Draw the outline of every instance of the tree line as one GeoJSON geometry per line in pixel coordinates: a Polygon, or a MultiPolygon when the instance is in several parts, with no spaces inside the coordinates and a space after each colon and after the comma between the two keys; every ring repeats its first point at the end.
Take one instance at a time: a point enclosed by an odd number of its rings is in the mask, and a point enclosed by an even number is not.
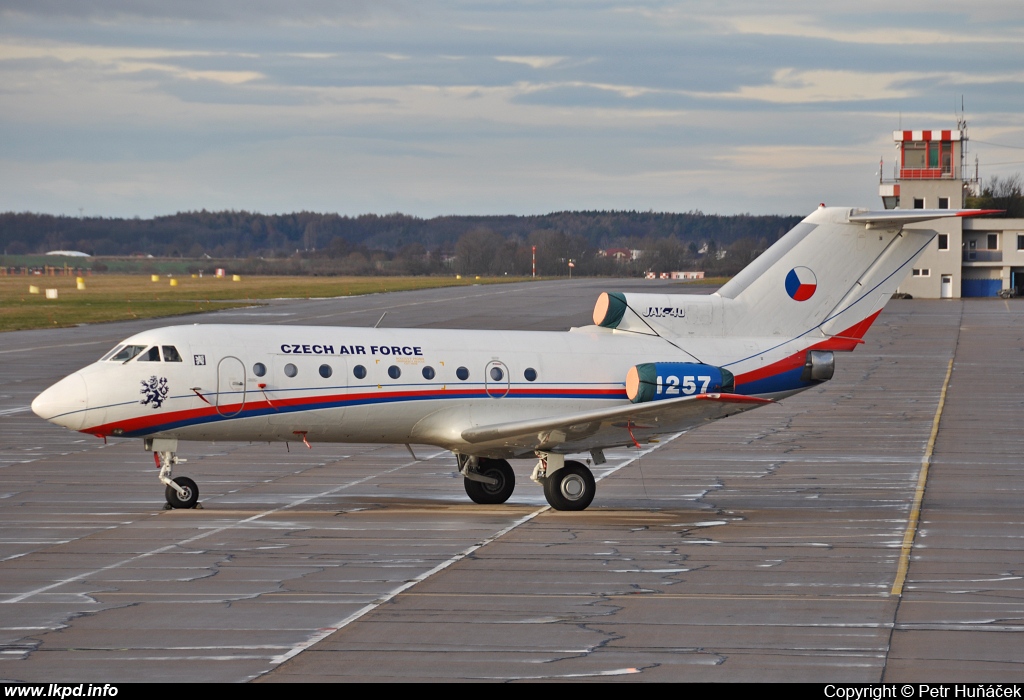
{"type": "Polygon", "coordinates": [[[535,262],[538,276],[566,275],[571,261],[576,275],[611,275],[701,269],[708,274],[733,274],[801,220],[798,216],[713,215],[700,212],[674,213],[626,211],[580,211],[531,216],[445,216],[426,219],[400,214],[349,216],[308,212],[272,215],[241,211],[201,211],[145,219],[137,218],[72,217],[10,212],[0,214],[0,250],[6,255],[40,254],[53,250],[76,250],[95,256],[147,256],[195,259],[240,260],[248,272],[295,274],[444,274],[529,275],[535,262]],[[602,254],[611,248],[629,252],[616,257],[602,254]]]}

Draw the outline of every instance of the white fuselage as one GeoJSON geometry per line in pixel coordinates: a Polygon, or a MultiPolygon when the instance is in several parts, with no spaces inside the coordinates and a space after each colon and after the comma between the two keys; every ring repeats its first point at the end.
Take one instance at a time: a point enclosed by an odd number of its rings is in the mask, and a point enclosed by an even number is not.
{"type": "MultiPolygon", "coordinates": [[[[63,380],[38,398],[33,410],[67,427],[94,435],[175,438],[185,440],[237,440],[413,443],[432,444],[456,451],[466,448],[460,432],[469,427],[546,416],[564,415],[628,402],[624,380],[630,367],[643,362],[690,361],[714,354],[710,364],[734,363],[735,373],[762,367],[771,359],[758,353],[759,343],[752,339],[701,339],[690,342],[686,353],[660,337],[591,327],[555,332],[192,325],[150,330],[124,340],[122,347],[173,348],[180,360],[166,361],[167,350],[157,359],[138,355],[126,361],[107,359],[96,362],[63,380]]],[[[806,341],[768,353],[778,359],[810,346],[806,341]]],[[[780,386],[771,396],[789,395],[803,386],[780,386]]]]}

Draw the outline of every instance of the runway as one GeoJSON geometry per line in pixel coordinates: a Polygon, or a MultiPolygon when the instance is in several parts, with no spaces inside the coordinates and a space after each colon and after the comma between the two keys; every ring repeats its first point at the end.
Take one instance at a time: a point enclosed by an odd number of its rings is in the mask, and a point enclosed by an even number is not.
{"type": "Polygon", "coordinates": [[[667,283],[638,280],[575,280],[448,289],[341,299],[289,301],[192,317],[1,334],[0,345],[0,678],[17,681],[74,682],[518,681],[977,682],[1020,681],[1024,667],[1024,317],[1024,303],[1016,300],[893,300],[854,353],[837,355],[835,380],[780,403],[638,449],[609,451],[593,506],[581,513],[551,511],[529,475],[533,463],[516,462],[517,491],[505,506],[479,506],[468,501],[451,455],[426,446],[400,446],[183,443],[179,454],[190,461],[174,470],[199,482],[203,510],[167,512],[151,457],[136,440],[103,441],[49,425],[27,410],[35,394],[142,328],[193,322],[353,325],[401,327],[560,329],[586,324],[600,290],[673,290],[667,283]]]}

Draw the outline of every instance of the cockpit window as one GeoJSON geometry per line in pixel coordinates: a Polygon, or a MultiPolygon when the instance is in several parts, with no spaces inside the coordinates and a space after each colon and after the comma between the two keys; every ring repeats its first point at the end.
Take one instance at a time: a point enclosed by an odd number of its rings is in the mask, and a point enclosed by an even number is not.
{"type": "Polygon", "coordinates": [[[101,357],[99,361],[106,361],[111,359],[113,355],[119,351],[124,347],[122,344],[118,344],[116,347],[111,350],[101,357]]]}
{"type": "Polygon", "coordinates": [[[160,362],[159,346],[153,346],[146,351],[140,354],[136,361],[141,362],[160,362]]]}
{"type": "Polygon", "coordinates": [[[163,358],[165,362],[182,362],[182,358],[174,346],[162,346],[163,358]]]}
{"type": "Polygon", "coordinates": [[[144,350],[146,349],[146,346],[140,345],[125,345],[118,350],[108,359],[111,361],[127,362],[135,357],[144,350]]]}

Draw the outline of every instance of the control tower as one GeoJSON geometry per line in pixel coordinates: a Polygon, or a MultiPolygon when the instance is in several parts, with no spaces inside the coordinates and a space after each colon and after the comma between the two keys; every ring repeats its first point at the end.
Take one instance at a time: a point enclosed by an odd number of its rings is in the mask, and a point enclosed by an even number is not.
{"type": "MultiPolygon", "coordinates": [[[[892,179],[885,179],[884,170],[880,170],[880,194],[886,208],[919,209],[958,209],[963,207],[966,188],[973,187],[977,182],[977,177],[969,178],[964,169],[965,146],[967,141],[966,124],[962,119],[954,130],[903,130],[892,132],[897,151],[892,179]]],[[[939,233],[915,264],[915,268],[898,289],[917,298],[960,298],[962,286],[962,259],[963,237],[962,218],[953,218],[931,222],[927,225],[939,233]]]]}

